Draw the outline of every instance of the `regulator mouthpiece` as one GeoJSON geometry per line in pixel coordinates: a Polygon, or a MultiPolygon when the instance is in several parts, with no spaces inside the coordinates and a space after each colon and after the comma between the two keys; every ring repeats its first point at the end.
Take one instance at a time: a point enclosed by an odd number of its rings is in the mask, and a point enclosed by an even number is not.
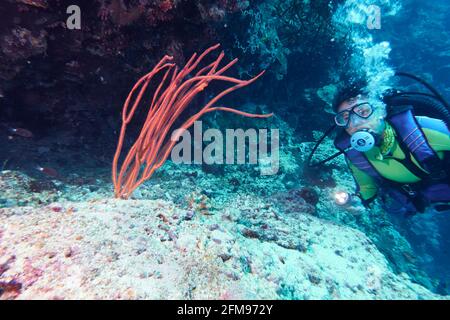
{"type": "Polygon", "coordinates": [[[351,136],[350,143],[352,148],[360,152],[364,152],[368,151],[374,147],[375,145],[375,139],[374,135],[367,131],[362,130],[356,132],[351,136]]]}

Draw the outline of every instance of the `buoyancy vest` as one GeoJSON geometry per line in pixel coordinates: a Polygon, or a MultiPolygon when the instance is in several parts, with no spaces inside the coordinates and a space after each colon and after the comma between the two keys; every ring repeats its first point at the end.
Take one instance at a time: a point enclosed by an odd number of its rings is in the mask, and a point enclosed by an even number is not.
{"type": "MultiPolygon", "coordinates": [[[[423,211],[426,205],[433,202],[446,202],[450,201],[450,187],[448,181],[449,173],[448,168],[433,149],[428,142],[422,128],[427,128],[446,133],[449,133],[445,123],[440,120],[426,117],[416,117],[414,116],[412,107],[396,108],[394,113],[391,109],[388,114],[387,120],[395,131],[397,135],[400,146],[405,152],[406,159],[400,161],[406,168],[422,180],[414,185],[404,184],[389,180],[383,177],[370,162],[364,153],[351,149],[345,152],[346,157],[353,165],[373,178],[381,188],[397,192],[397,198],[403,202],[410,200],[418,211],[423,211]],[[423,168],[426,172],[417,167],[411,159],[411,154],[422,169],[423,168]]],[[[334,142],[336,148],[342,151],[348,149],[350,145],[350,137],[344,130],[336,138],[334,142]]]]}

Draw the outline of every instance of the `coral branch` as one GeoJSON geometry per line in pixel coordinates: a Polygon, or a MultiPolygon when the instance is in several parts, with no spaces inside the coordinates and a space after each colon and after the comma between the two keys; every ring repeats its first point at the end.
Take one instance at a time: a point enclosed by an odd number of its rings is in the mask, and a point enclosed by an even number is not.
{"type": "Polygon", "coordinates": [[[237,62],[236,58],[217,71],[219,65],[224,56],[223,51],[213,62],[197,71],[191,78],[187,78],[190,73],[194,71],[206,56],[221,45],[218,44],[209,48],[199,56],[195,53],[180,71],[174,63],[170,63],[174,58],[167,55],[156,65],[152,71],[139,79],[130,92],[124,104],[122,114],[122,124],[116,152],[112,164],[112,178],[114,186],[115,197],[126,199],[144,182],[151,177],[154,172],[164,164],[179,137],[175,135],[172,139],[164,144],[169,131],[176,120],[196,96],[208,86],[211,81],[216,80],[234,84],[211,99],[208,103],[181,125],[180,129],[187,129],[204,114],[214,111],[225,111],[235,113],[245,117],[264,118],[272,116],[272,114],[253,114],[226,107],[212,107],[216,102],[229,93],[252,83],[261,76],[263,72],[248,81],[222,75],[237,62]],[[145,93],[153,78],[161,72],[165,72],[152,97],[148,110],[147,116],[139,135],[126,156],[118,173],[118,162],[121,155],[127,127],[134,115],[145,93]]]}

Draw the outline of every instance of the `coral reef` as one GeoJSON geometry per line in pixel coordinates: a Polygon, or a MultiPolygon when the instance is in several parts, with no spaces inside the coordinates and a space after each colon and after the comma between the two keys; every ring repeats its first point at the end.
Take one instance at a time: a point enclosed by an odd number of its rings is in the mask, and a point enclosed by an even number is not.
{"type": "Polygon", "coordinates": [[[166,56],[146,75],[135,84],[124,105],[122,115],[122,125],[118,145],[113,162],[113,180],[116,197],[128,198],[136,188],[146,180],[150,178],[155,170],[161,167],[169,156],[173,147],[183,133],[205,114],[214,111],[225,111],[251,118],[268,118],[273,114],[253,114],[232,108],[214,106],[222,97],[236,90],[251,84],[261,76],[263,72],[250,80],[241,80],[222,74],[238,61],[236,59],[223,66],[219,66],[224,54],[223,50],[213,62],[197,71],[195,75],[190,75],[208,54],[219,47],[219,44],[209,48],[197,57],[196,52],[183,68],[178,71],[178,66],[170,62],[174,57],[166,56]],[[165,72],[161,83],[159,83],[154,93],[145,122],[137,140],[128,153],[118,173],[117,171],[118,161],[121,154],[127,126],[132,119],[150,82],[160,71],[165,72]],[[233,84],[212,98],[184,123],[177,128],[177,134],[164,144],[166,137],[176,120],[200,92],[206,89],[213,80],[219,80],[233,84]],[[132,100],[133,95],[139,89],[136,99],[132,100]],[[140,172],[142,167],[145,167],[141,176],[140,172]],[[170,81],[166,82],[167,75],[170,81]]]}
{"type": "MultiPolygon", "coordinates": [[[[354,182],[342,158],[336,158],[325,177],[324,170],[309,172],[299,166],[306,158],[313,143],[299,141],[287,123],[275,115],[265,125],[280,129],[280,174],[260,177],[258,165],[221,165],[221,175],[205,170],[203,165],[177,165],[169,160],[131,196],[132,201],[152,199],[156,202],[165,201],[180,209],[179,219],[201,223],[202,219],[214,219],[218,216],[223,216],[224,221],[237,224],[239,234],[244,238],[268,241],[288,250],[307,251],[309,241],[303,240],[304,235],[316,231],[308,230],[302,231],[302,236],[291,231],[279,232],[288,228],[299,228],[312,218],[326,230],[332,222],[338,226],[348,226],[364,233],[385,257],[389,270],[398,274],[408,274],[411,280],[433,290],[439,284],[419,270],[417,256],[407,241],[378,206],[369,211],[360,206],[336,207],[331,196],[334,192],[340,190],[353,190],[354,182]],[[229,213],[230,208],[236,208],[237,215],[229,213]],[[277,221],[278,228],[273,228],[270,221],[277,221]]],[[[45,204],[46,212],[53,214],[64,213],[68,208],[100,202],[112,196],[109,163],[105,169],[86,170],[68,173],[64,172],[62,179],[40,176],[32,177],[13,171],[3,171],[0,175],[0,207],[21,210],[16,206],[33,206],[38,213],[45,204]]],[[[220,114],[215,118],[205,122],[206,127],[230,118],[230,122],[239,123],[235,118],[225,114],[220,114]]],[[[320,150],[319,159],[333,151],[332,143],[328,140],[320,150]]],[[[167,212],[151,212],[149,219],[168,220],[167,212]]],[[[251,127],[264,126],[259,119],[251,119],[245,124],[251,127]]],[[[246,105],[245,110],[264,112],[265,107],[246,105]]],[[[222,253],[220,259],[229,260],[229,253],[222,253]]],[[[222,226],[223,221],[214,221],[217,225],[222,226]]],[[[287,294],[278,298],[289,298],[287,294]]],[[[69,151],[65,156],[72,157],[69,151]]],[[[297,293],[296,298],[303,297],[297,293]]],[[[311,260],[311,264],[318,263],[311,260]]],[[[13,280],[9,278],[4,282],[13,280]]]]}

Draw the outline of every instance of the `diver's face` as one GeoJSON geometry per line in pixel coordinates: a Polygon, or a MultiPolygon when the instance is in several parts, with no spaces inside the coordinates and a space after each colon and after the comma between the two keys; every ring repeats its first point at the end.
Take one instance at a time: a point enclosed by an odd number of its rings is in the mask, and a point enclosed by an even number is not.
{"type": "MultiPolygon", "coordinates": [[[[354,113],[350,112],[348,120],[348,124],[345,129],[348,134],[351,135],[358,131],[363,130],[368,130],[381,135],[385,128],[384,117],[380,113],[375,110],[366,118],[361,117],[354,113]]],[[[351,98],[345,101],[340,105],[338,109],[338,113],[347,110],[351,110],[354,106],[366,103],[368,103],[368,99],[362,96],[351,98]]]]}

